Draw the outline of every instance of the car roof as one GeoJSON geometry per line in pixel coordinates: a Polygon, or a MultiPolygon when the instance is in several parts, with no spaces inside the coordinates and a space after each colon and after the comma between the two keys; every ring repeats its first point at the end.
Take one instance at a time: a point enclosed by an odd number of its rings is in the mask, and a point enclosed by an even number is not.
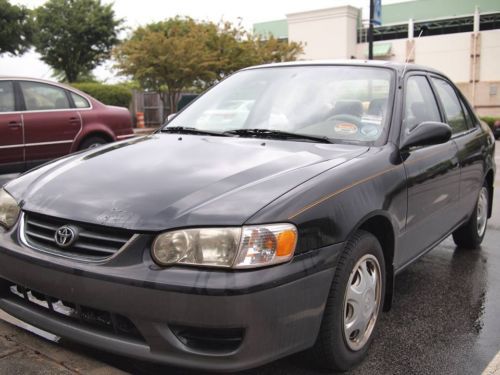
{"type": "Polygon", "coordinates": [[[67,85],[60,83],[56,81],[49,80],[32,77],[22,76],[10,76],[0,75],[0,80],[22,80],[38,82],[45,83],[66,88],[72,88],[67,85]]]}
{"type": "Polygon", "coordinates": [[[347,59],[343,60],[339,59],[337,60],[308,60],[289,62],[276,63],[266,64],[249,67],[243,70],[278,67],[297,66],[351,66],[359,66],[382,67],[389,68],[398,71],[398,73],[402,73],[404,71],[419,70],[444,75],[443,73],[433,68],[421,65],[408,63],[379,60],[365,60],[347,59]]]}
{"type": "Polygon", "coordinates": [[[20,76],[8,76],[0,75],[0,80],[4,80],[29,81],[44,83],[59,87],[73,92],[85,97],[85,98],[89,100],[92,99],[96,100],[89,95],[68,84],[65,84],[54,81],[37,78],[32,77],[20,76]]]}

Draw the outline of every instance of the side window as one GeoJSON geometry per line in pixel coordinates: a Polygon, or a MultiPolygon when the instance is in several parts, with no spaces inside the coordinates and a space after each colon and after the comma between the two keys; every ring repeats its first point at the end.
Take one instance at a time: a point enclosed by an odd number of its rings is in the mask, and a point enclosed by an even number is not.
{"type": "Polygon", "coordinates": [[[437,90],[438,95],[443,105],[447,120],[447,123],[451,126],[453,134],[459,133],[468,129],[467,122],[462,109],[462,106],[452,86],[447,82],[441,79],[436,78],[432,78],[437,90]]]}
{"type": "Polygon", "coordinates": [[[407,134],[420,123],[427,121],[441,121],[439,110],[429,83],[425,76],[410,76],[406,83],[404,114],[403,127],[405,134],[407,134]]]}
{"type": "Polygon", "coordinates": [[[15,99],[13,85],[12,81],[0,81],[0,112],[8,112],[15,111],[15,99]]]}
{"type": "Polygon", "coordinates": [[[20,84],[24,97],[26,108],[26,110],[32,111],[41,110],[65,109],[70,108],[70,105],[64,89],[54,86],[37,82],[21,81],[20,84]]]}
{"type": "Polygon", "coordinates": [[[77,109],[78,108],[89,108],[90,106],[89,102],[84,98],[76,93],[70,92],[70,94],[77,109]]]}
{"type": "Polygon", "coordinates": [[[461,103],[463,112],[464,112],[468,128],[474,128],[476,125],[476,123],[473,115],[470,109],[466,104],[462,98],[459,98],[459,99],[461,103]]]}

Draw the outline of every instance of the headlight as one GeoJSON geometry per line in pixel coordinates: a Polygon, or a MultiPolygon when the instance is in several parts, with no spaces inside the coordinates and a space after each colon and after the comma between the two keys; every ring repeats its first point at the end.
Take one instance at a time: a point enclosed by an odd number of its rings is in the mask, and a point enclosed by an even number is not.
{"type": "Polygon", "coordinates": [[[15,199],[3,189],[0,189],[0,225],[6,229],[10,229],[16,222],[19,216],[20,209],[15,199]]]}
{"type": "Polygon", "coordinates": [[[195,265],[234,268],[251,268],[271,265],[288,261],[293,255],[297,241],[297,230],[293,224],[272,224],[270,225],[248,226],[241,228],[209,228],[189,229],[166,232],[157,236],[153,244],[152,251],[153,260],[160,265],[165,266],[176,264],[195,265]]]}

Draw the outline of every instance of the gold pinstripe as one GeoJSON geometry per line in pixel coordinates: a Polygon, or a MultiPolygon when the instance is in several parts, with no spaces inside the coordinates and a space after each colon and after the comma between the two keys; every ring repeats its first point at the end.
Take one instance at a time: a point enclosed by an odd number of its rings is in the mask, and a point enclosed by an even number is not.
{"type": "MultiPolygon", "coordinates": [[[[290,220],[298,216],[308,210],[327,200],[331,199],[352,188],[366,182],[399,168],[402,165],[398,165],[379,172],[375,174],[357,181],[338,190],[334,192],[324,196],[317,200],[305,206],[287,218],[290,220]]],[[[405,164],[412,164],[417,162],[431,157],[442,152],[442,149],[438,149],[431,153],[415,159],[408,162],[405,164]]]]}

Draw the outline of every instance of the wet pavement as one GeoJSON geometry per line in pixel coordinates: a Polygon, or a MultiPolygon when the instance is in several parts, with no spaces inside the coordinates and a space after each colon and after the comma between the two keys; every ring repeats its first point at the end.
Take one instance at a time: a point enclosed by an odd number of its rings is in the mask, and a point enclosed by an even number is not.
{"type": "MultiPolygon", "coordinates": [[[[500,176],[495,182],[497,196],[494,202],[493,217],[488,224],[488,230],[481,249],[469,250],[456,248],[453,241],[449,238],[397,276],[394,304],[391,311],[383,314],[367,359],[350,374],[481,374],[500,350],[500,176]]],[[[126,372],[137,374],[196,374],[185,370],[143,363],[63,342],[59,347],[71,355],[78,353],[126,372]]],[[[244,375],[259,374],[326,374],[311,368],[303,356],[298,354],[243,373],[244,375]]],[[[497,165],[500,165],[500,142],[497,142],[497,165]]],[[[36,338],[42,346],[51,344],[36,338]]],[[[0,373],[4,372],[0,352],[0,373]]],[[[0,325],[0,336],[4,333],[0,325]]]]}

